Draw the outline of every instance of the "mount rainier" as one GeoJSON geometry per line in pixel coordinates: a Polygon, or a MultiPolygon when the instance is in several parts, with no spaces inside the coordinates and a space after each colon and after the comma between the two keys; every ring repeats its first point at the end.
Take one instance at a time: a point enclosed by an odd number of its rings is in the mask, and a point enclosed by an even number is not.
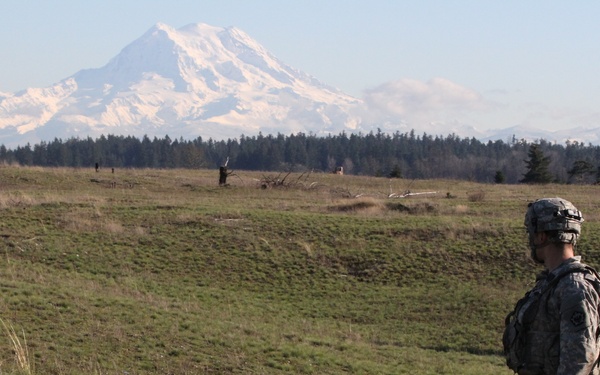
{"type": "Polygon", "coordinates": [[[192,24],[178,29],[159,23],[126,47],[103,67],[83,70],[49,87],[28,89],[15,93],[0,93],[0,145],[11,147],[73,137],[99,137],[103,135],[131,135],[139,138],[143,136],[193,139],[197,137],[219,139],[236,138],[242,135],[308,133],[319,135],[365,132],[380,129],[388,133],[414,131],[443,136],[450,134],[487,140],[518,138],[557,140],[578,139],[598,144],[600,129],[582,129],[551,132],[536,129],[517,127],[484,132],[463,124],[434,123],[408,124],[402,118],[370,109],[368,101],[355,98],[325,84],[313,77],[281,62],[258,43],[239,29],[215,27],[204,24],[192,24]]]}
{"type": "Polygon", "coordinates": [[[254,40],[238,28],[222,28],[201,24],[194,24],[178,29],[159,23],[126,47],[102,68],[82,70],[50,87],[29,89],[13,94],[0,93],[0,144],[10,145],[39,142],[56,138],[87,137],[96,138],[104,134],[165,137],[193,139],[197,137],[223,139],[262,133],[268,134],[300,132],[322,134],[361,130],[358,111],[361,101],[324,84],[316,79],[281,62],[254,40]]]}

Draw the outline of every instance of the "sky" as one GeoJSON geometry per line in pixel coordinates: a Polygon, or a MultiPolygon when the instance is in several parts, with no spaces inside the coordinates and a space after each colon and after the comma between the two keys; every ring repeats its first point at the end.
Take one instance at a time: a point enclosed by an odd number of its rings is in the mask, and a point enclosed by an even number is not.
{"type": "Polygon", "coordinates": [[[481,129],[500,129],[518,126],[553,130],[600,127],[600,1],[510,0],[253,0],[101,0],[3,0],[0,4],[0,92],[13,92],[32,87],[47,87],[84,69],[101,67],[158,22],[179,28],[196,22],[222,27],[234,26],[244,31],[283,62],[368,103],[373,109],[409,120],[466,124],[481,129]]]}

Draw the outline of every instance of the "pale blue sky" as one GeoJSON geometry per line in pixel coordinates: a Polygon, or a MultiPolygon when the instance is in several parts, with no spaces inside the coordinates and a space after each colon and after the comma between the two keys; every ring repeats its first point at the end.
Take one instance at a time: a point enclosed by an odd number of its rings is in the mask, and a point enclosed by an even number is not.
{"type": "Polygon", "coordinates": [[[439,114],[430,121],[438,121],[442,112],[448,121],[458,121],[482,128],[505,128],[517,124],[551,129],[600,126],[600,1],[508,0],[489,1],[377,0],[261,0],[171,0],[98,0],[3,0],[0,4],[0,92],[13,92],[29,87],[46,87],[83,69],[103,66],[125,46],[142,35],[158,21],[176,28],[199,22],[221,27],[234,26],[242,29],[282,61],[354,96],[372,101],[408,118],[426,118],[431,113],[439,114]]]}

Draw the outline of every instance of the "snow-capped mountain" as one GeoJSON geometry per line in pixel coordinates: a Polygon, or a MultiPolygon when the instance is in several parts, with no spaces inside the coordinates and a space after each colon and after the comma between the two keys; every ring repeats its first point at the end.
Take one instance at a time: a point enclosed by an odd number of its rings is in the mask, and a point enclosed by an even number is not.
{"type": "Polygon", "coordinates": [[[258,43],[239,29],[215,27],[204,24],[193,24],[177,29],[159,23],[126,47],[103,67],[83,70],[49,87],[28,89],[15,93],[0,92],[0,144],[9,147],[61,139],[123,135],[193,139],[198,137],[218,139],[236,138],[242,135],[309,133],[319,135],[376,131],[380,128],[384,133],[407,132],[444,136],[451,134],[475,139],[509,141],[514,137],[531,141],[542,139],[563,143],[568,140],[600,144],[600,129],[572,129],[552,132],[518,126],[490,131],[481,131],[475,126],[444,117],[444,107],[438,106],[441,97],[448,100],[450,109],[458,102],[472,106],[479,96],[445,79],[435,79],[427,84],[405,79],[380,86],[363,99],[357,99],[325,84],[313,77],[281,62],[258,43]],[[420,115],[439,113],[436,121],[420,115]]]}
{"type": "Polygon", "coordinates": [[[101,68],[83,70],[50,87],[28,89],[14,94],[0,93],[0,144],[9,145],[31,143],[57,138],[88,137],[96,138],[103,134],[164,137],[193,139],[197,137],[222,139],[235,138],[241,135],[311,132],[317,134],[338,133],[344,130],[358,131],[361,121],[355,110],[361,101],[324,84],[316,79],[281,62],[253,39],[239,29],[214,27],[204,24],[194,24],[178,29],[158,23],[101,68]]]}

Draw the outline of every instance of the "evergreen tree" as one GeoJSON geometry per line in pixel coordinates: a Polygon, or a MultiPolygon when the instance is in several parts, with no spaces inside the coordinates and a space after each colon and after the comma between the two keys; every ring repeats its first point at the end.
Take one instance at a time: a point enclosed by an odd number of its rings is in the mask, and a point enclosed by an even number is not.
{"type": "Polygon", "coordinates": [[[584,182],[586,176],[590,176],[596,174],[596,169],[592,163],[586,160],[577,160],[573,163],[573,167],[568,171],[569,180],[573,180],[577,182],[584,182]]]}
{"type": "Polygon", "coordinates": [[[525,160],[527,171],[519,182],[531,184],[542,184],[552,182],[552,177],[548,170],[548,167],[550,163],[550,158],[545,156],[541,149],[539,144],[531,144],[528,152],[529,160],[525,160]]]}
{"type": "Polygon", "coordinates": [[[25,165],[83,167],[98,163],[103,167],[144,168],[211,168],[220,166],[228,157],[237,170],[293,171],[308,170],[331,172],[342,165],[346,174],[397,177],[409,179],[438,178],[503,183],[544,183],[552,181],[565,181],[591,183],[600,181],[600,173],[594,176],[600,155],[600,146],[588,145],[578,142],[570,142],[565,146],[543,140],[532,144],[523,139],[517,140],[514,136],[511,144],[499,141],[483,143],[474,138],[461,138],[454,134],[444,137],[425,134],[417,136],[414,131],[388,135],[379,131],[366,134],[341,134],[322,137],[311,134],[242,136],[238,139],[220,140],[209,139],[205,141],[200,137],[193,141],[187,141],[182,138],[173,141],[167,136],[162,139],[157,138],[107,135],[97,139],[87,138],[56,139],[38,144],[17,147],[11,150],[0,144],[0,163],[18,163],[25,165]],[[544,154],[552,155],[552,164],[544,154]],[[521,164],[524,160],[528,168],[521,164]]]}
{"type": "Polygon", "coordinates": [[[29,143],[27,143],[25,147],[18,146],[15,151],[15,155],[16,161],[22,165],[29,166],[33,165],[33,153],[31,147],[29,143]]]}
{"type": "Polygon", "coordinates": [[[505,182],[506,178],[504,174],[501,170],[497,170],[495,175],[494,180],[496,184],[502,184],[505,182]]]}
{"type": "Polygon", "coordinates": [[[402,172],[399,165],[397,164],[395,164],[388,176],[391,178],[402,178],[402,172]]]}

